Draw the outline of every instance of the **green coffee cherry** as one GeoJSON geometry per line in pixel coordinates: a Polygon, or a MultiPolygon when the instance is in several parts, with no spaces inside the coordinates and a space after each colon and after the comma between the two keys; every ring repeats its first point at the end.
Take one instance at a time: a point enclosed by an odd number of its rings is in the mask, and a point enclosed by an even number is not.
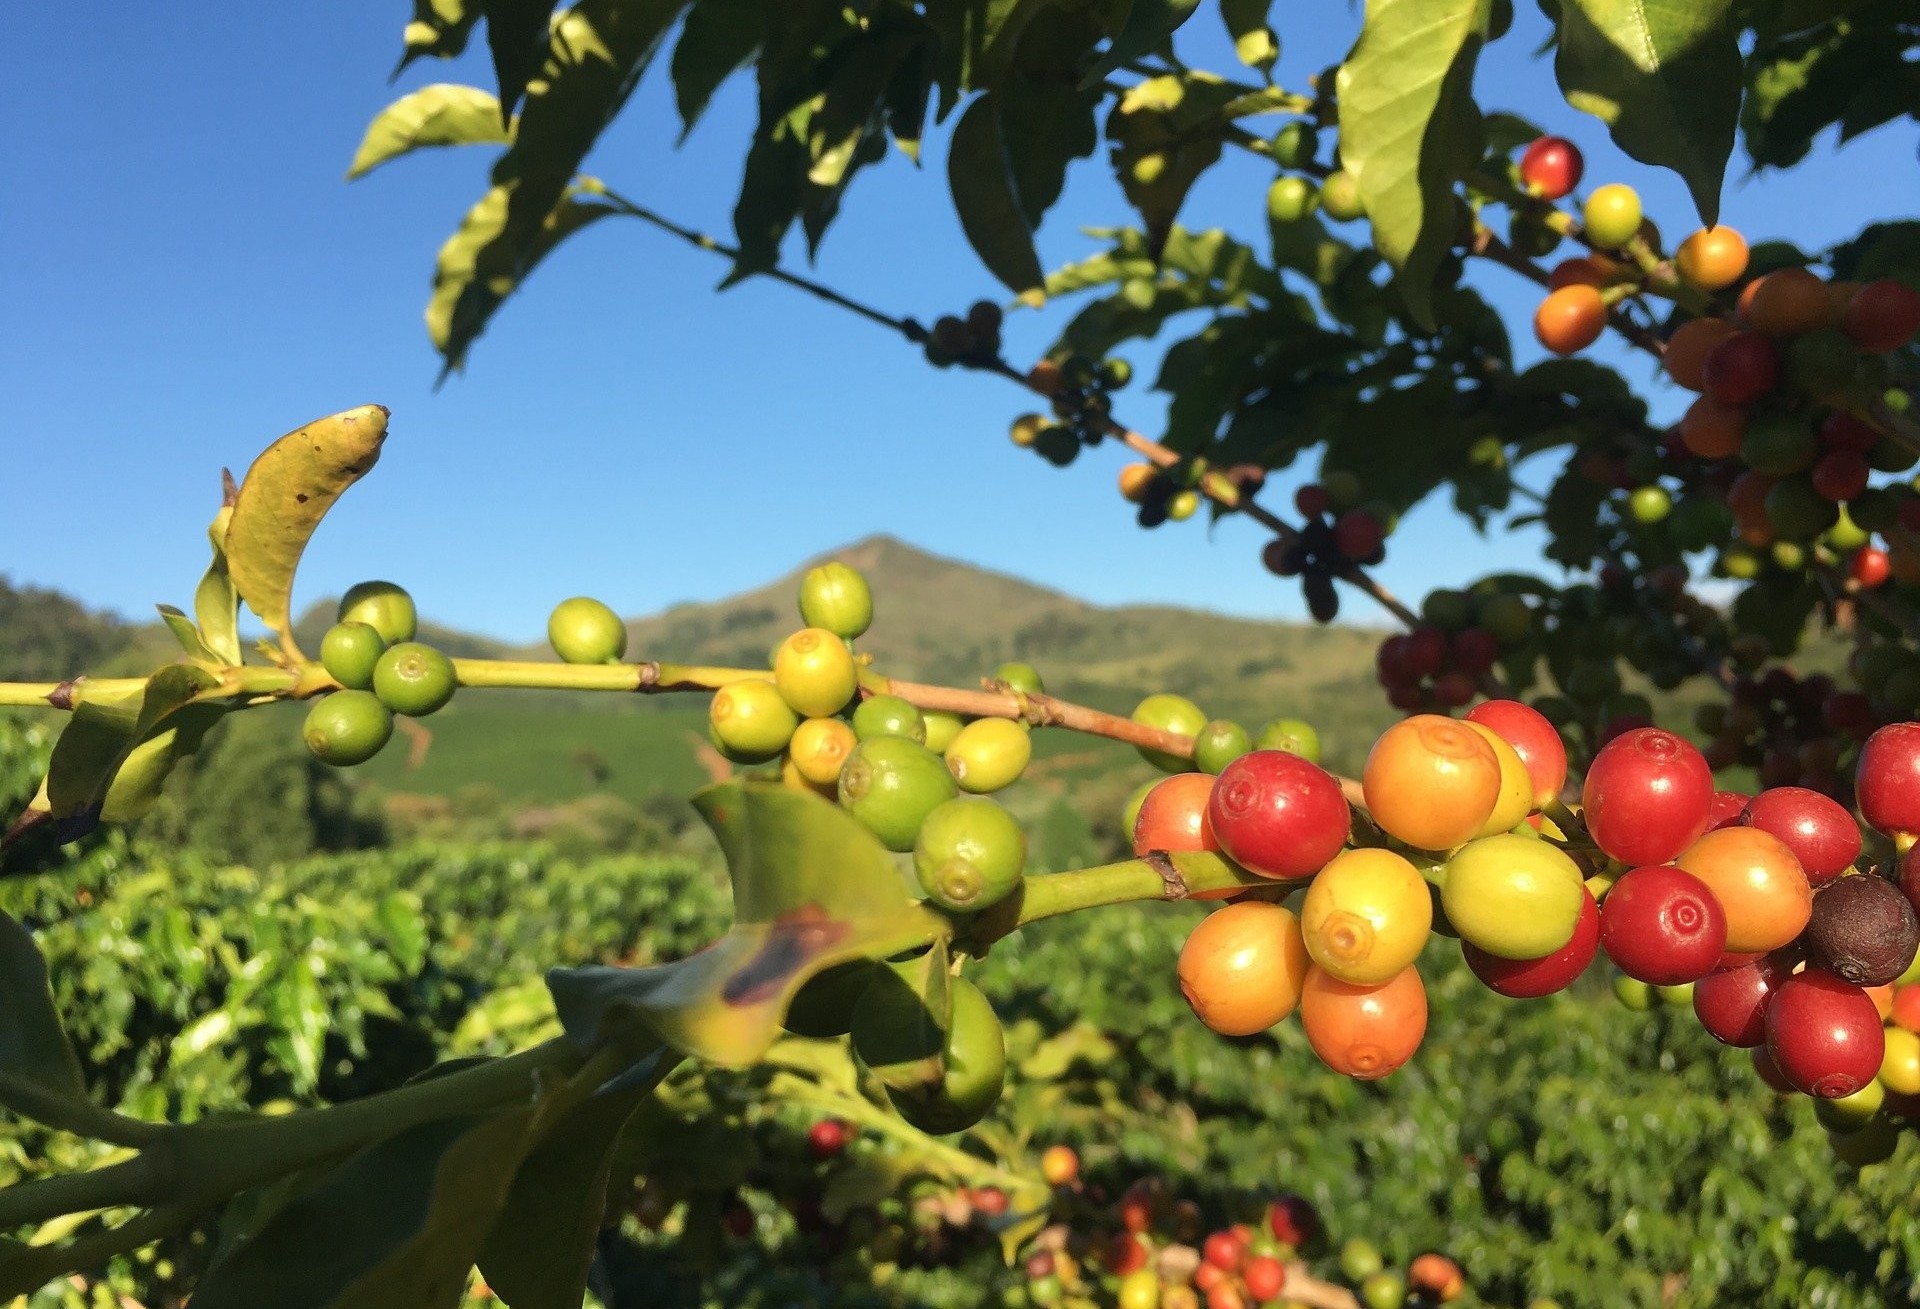
{"type": "Polygon", "coordinates": [[[890,1101],[905,1120],[929,1134],[943,1135],[962,1131],[980,1121],[998,1101],[1003,1090],[1006,1058],[1003,1028],[989,1001],[973,983],[960,976],[952,979],[952,1014],[942,1054],[944,1071],[940,1084],[933,1088],[888,1091],[890,1101]]]}
{"type": "Polygon", "coordinates": [[[1363,217],[1365,212],[1354,176],[1344,170],[1337,170],[1324,179],[1321,186],[1321,205],[1329,217],[1339,221],[1349,221],[1363,217]]]}
{"type": "Polygon", "coordinates": [[[999,665],[993,672],[993,679],[1006,684],[1013,691],[1026,695],[1044,694],[1044,687],[1040,674],[1031,664],[1019,661],[1009,661],[999,665]]]}
{"type": "Polygon", "coordinates": [[[799,588],[798,605],[801,618],[808,627],[824,629],[846,639],[856,638],[868,630],[873,618],[873,600],[870,586],[862,574],[846,564],[835,561],[812,568],[804,575],[799,588]]]}
{"type": "Polygon", "coordinates": [[[618,661],[626,652],[628,636],[625,624],[611,608],[597,599],[581,596],[567,599],[555,607],[548,621],[548,637],[553,650],[564,661],[571,664],[604,664],[618,661]]]}
{"type": "MultiPolygon", "coordinates": [[[[1135,723],[1187,736],[1196,735],[1209,721],[1203,711],[1188,698],[1167,693],[1146,696],[1133,711],[1130,719],[1135,723]]],[[[1190,769],[1190,759],[1142,746],[1137,748],[1144,759],[1167,772],[1180,772],[1190,769]]]]}
{"type": "Polygon", "coordinates": [[[1533,621],[1532,610],[1521,595],[1503,592],[1486,597],[1478,606],[1478,623],[1495,636],[1504,648],[1524,643],[1532,633],[1533,621]]]}
{"type": "Polygon", "coordinates": [[[716,692],[709,706],[709,729],[715,743],[737,761],[761,762],[779,753],[791,740],[800,720],[775,685],[759,679],[749,679],[732,683],[716,692]]]}
{"type": "Polygon", "coordinates": [[[366,622],[353,621],[335,624],[324,634],[320,648],[321,662],[329,675],[343,687],[358,690],[371,689],[375,665],[387,647],[379,632],[366,622]]]}
{"type": "Polygon", "coordinates": [[[942,908],[954,911],[978,911],[1006,897],[1020,881],[1027,854],[1027,839],[1021,827],[998,803],[982,797],[961,797],[942,803],[927,815],[914,845],[914,869],[925,895],[942,908]]]}
{"type": "Polygon", "coordinates": [[[1203,772],[1217,774],[1236,758],[1253,749],[1251,737],[1245,728],[1229,720],[1215,720],[1206,724],[1195,738],[1194,764],[1203,772]]]}
{"type": "Polygon", "coordinates": [[[843,638],[824,628],[808,627],[787,637],[775,651],[773,666],[775,685],[795,712],[806,717],[825,717],[839,712],[853,697],[857,688],[857,668],[843,638]]]}
{"type": "Polygon", "coordinates": [[[1004,718],[983,718],[968,724],[957,734],[944,753],[946,766],[961,789],[976,794],[985,794],[1002,789],[1019,779],[1033,756],[1030,732],[1021,724],[1004,718]]]}
{"type": "Polygon", "coordinates": [[[1321,755],[1321,743],[1317,731],[1311,724],[1296,718],[1279,718],[1263,726],[1256,740],[1256,748],[1281,750],[1317,763],[1321,755]]]}
{"type": "Polygon", "coordinates": [[[418,642],[404,642],[392,646],[381,655],[375,665],[372,689],[382,703],[394,712],[415,717],[426,716],[445,706],[452,698],[457,684],[453,664],[443,652],[418,642]]]}
{"type": "Polygon", "coordinates": [[[1154,778],[1140,784],[1129,796],[1123,807],[1121,830],[1124,837],[1130,842],[1132,835],[1136,828],[1138,817],[1147,796],[1164,778],[1154,778]]]}
{"type": "Polygon", "coordinates": [[[337,766],[357,765],[373,757],[389,740],[393,731],[393,714],[372,692],[361,689],[350,689],[329,694],[316,702],[309,711],[303,729],[303,739],[310,752],[320,761],[337,766]]]}
{"type": "Polygon", "coordinates": [[[1271,156],[1280,167],[1292,169],[1302,168],[1314,162],[1318,149],[1318,134],[1314,125],[1304,120],[1297,120],[1282,126],[1271,140],[1271,156]]]}
{"type": "Polygon", "coordinates": [[[922,712],[925,735],[924,743],[929,750],[942,755],[966,723],[959,715],[947,711],[929,710],[922,712]]]}
{"type": "Polygon", "coordinates": [[[855,735],[862,740],[880,736],[899,736],[924,744],[926,739],[926,724],[920,710],[901,697],[883,694],[869,697],[861,702],[852,715],[852,724],[855,735]]]}
{"type": "Polygon", "coordinates": [[[1317,188],[1305,178],[1288,175],[1277,178],[1271,185],[1267,197],[1267,211],[1270,222],[1283,224],[1296,222],[1310,214],[1317,206],[1319,197],[1317,188]]]}
{"type": "Polygon", "coordinates": [[[837,785],[840,804],[872,831],[888,849],[904,853],[912,849],[924,819],[936,806],[954,797],[958,789],[941,758],[905,737],[883,736],[859,742],[842,771],[837,785]]]}
{"type": "Polygon", "coordinates": [[[417,613],[413,600],[404,589],[391,582],[374,580],[352,586],[341,599],[336,622],[364,622],[374,627],[388,646],[412,640],[417,630],[417,613]]]}

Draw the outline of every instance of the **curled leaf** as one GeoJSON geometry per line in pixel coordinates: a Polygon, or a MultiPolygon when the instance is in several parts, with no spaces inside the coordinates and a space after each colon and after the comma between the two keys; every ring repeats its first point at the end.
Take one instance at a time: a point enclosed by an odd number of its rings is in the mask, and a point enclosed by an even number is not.
{"type": "Polygon", "coordinates": [[[378,405],[364,405],[308,424],[278,439],[254,461],[243,479],[224,541],[229,572],[238,594],[278,637],[281,651],[290,663],[302,657],[293,635],[290,605],[294,575],[307,543],[323,516],[345,490],[373,467],[387,433],[388,409],[378,405]]]}

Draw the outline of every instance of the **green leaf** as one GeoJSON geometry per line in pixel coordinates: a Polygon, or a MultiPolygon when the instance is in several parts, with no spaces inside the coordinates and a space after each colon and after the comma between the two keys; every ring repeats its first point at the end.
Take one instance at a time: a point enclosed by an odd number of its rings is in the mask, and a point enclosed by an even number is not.
{"type": "Polygon", "coordinates": [[[414,15],[403,30],[403,55],[394,71],[395,77],[415,60],[424,56],[451,59],[463,53],[473,27],[481,15],[481,6],[470,7],[465,0],[413,0],[414,15]]]}
{"type": "Polygon", "coordinates": [[[1105,124],[1113,169],[1130,203],[1143,218],[1149,254],[1157,259],[1171,231],[1180,206],[1194,181],[1221,156],[1227,124],[1226,109],[1246,89],[1202,72],[1157,77],[1134,85],[1118,99],[1105,124]]]}
{"type": "Polygon", "coordinates": [[[388,409],[378,405],[366,405],[315,421],[280,438],[255,460],[242,481],[224,541],[230,575],[240,596],[278,637],[282,653],[290,663],[303,659],[293,634],[290,604],[295,570],[314,529],[343,492],[375,465],[387,431],[388,409]]]}
{"type": "Polygon", "coordinates": [[[770,783],[735,780],[704,790],[695,801],[726,855],[734,894],[735,924],[725,937],[704,951],[673,964],[635,970],[604,966],[553,970],[548,979],[562,1023],[577,1041],[590,1042],[606,1027],[638,1021],[676,1049],[706,1061],[736,1068],[754,1062],[773,1045],[790,998],[809,977],[835,964],[859,958],[879,958],[942,938],[950,931],[948,921],[915,901],[891,855],[850,814],[820,797],[770,783]]]}
{"type": "Polygon", "coordinates": [[[920,161],[922,141],[929,98],[936,72],[937,47],[923,42],[897,67],[886,93],[886,113],[888,129],[897,147],[918,165],[920,161]]]}
{"type": "Polygon", "coordinates": [[[1038,15],[1057,4],[1059,0],[929,0],[925,7],[926,17],[940,39],[939,71],[937,79],[942,95],[940,115],[943,119],[964,92],[996,87],[1013,65],[1015,53],[1028,24],[1038,15]]]}
{"type": "Polygon", "coordinates": [[[0,1102],[18,1107],[8,1094],[10,1083],[25,1085],[62,1098],[84,1100],[86,1093],[81,1067],[60,1020],[51,991],[46,964],[31,933],[10,916],[0,912],[0,1102]]]}
{"type": "Polygon", "coordinates": [[[1278,59],[1280,52],[1279,38],[1267,20],[1272,0],[1220,0],[1221,16],[1234,45],[1236,55],[1243,64],[1267,73],[1278,59]]]}
{"type": "Polygon", "coordinates": [[[194,1291],[195,1309],[328,1309],[450,1309],[461,1300],[475,1254],[500,1210],[534,1115],[530,1107],[482,1119],[454,1118],[428,1122],[361,1151],[304,1194],[290,1200],[250,1238],[209,1269],[194,1291]],[[391,1291],[403,1277],[407,1285],[404,1299],[391,1291]]]}
{"type": "Polygon", "coordinates": [[[494,1293],[513,1309],[581,1309],[596,1239],[606,1219],[606,1203],[615,1149],[622,1131],[650,1092],[643,1088],[601,1092],[564,1118],[526,1157],[515,1176],[503,1208],[477,1257],[482,1274],[494,1293]]]}
{"type": "Polygon", "coordinates": [[[1077,89],[1061,78],[1009,77],[993,95],[1010,172],[1022,213],[1030,229],[1037,230],[1062,191],[1069,162],[1091,155],[1099,142],[1096,112],[1103,96],[1099,89],[1077,89]]]}
{"type": "Polygon", "coordinates": [[[1164,47],[1178,28],[1189,18],[1198,6],[1198,0],[1132,0],[1123,25],[1113,38],[1106,53],[1082,79],[1081,87],[1095,87],[1110,74],[1126,64],[1164,47]]]}
{"type": "Polygon", "coordinates": [[[194,607],[197,628],[200,638],[219,662],[236,667],[243,661],[237,626],[239,597],[231,578],[225,547],[225,541],[237,489],[223,469],[226,491],[225,502],[208,529],[213,557],[195,592],[194,607]]]}
{"type": "Polygon", "coordinates": [[[508,144],[512,134],[503,121],[500,100],[477,87],[455,84],[434,84],[407,95],[384,108],[369,125],[347,173],[348,180],[358,179],[382,164],[419,149],[474,144],[508,144]]]}
{"type": "Polygon", "coordinates": [[[601,188],[593,179],[583,179],[562,197],[537,230],[517,237],[509,232],[513,192],[496,185],[471,209],[457,232],[442,246],[436,265],[433,295],[425,314],[431,339],[445,360],[445,373],[462,368],[472,343],[483,333],[493,314],[546,256],[564,240],[617,210],[597,196],[601,188]]]}
{"type": "Polygon", "coordinates": [[[204,662],[219,662],[203,641],[193,621],[178,607],[159,603],[156,607],[165,625],[189,657],[204,662]]]}
{"type": "Polygon", "coordinates": [[[687,15],[669,65],[682,125],[681,141],[690,134],[719,86],[754,57],[764,39],[766,7],[762,0],[697,0],[687,15]]]}
{"type": "Polygon", "coordinates": [[[1353,175],[1373,230],[1375,246],[1396,270],[1396,282],[1415,322],[1432,329],[1431,291],[1434,275],[1458,235],[1459,221],[1454,185],[1477,160],[1479,113],[1472,96],[1473,69],[1488,30],[1490,7],[1486,0],[1374,0],[1368,6],[1361,36],[1336,77],[1341,112],[1339,152],[1343,166],[1353,175]]]}
{"type": "Polygon", "coordinates": [[[1044,275],[1033,242],[1033,234],[1016,185],[993,91],[977,97],[962,114],[949,144],[948,178],[957,213],[969,242],[990,271],[1017,294],[1037,304],[1044,300],[1044,275]]]}
{"type": "Polygon", "coordinates": [[[499,92],[498,123],[504,127],[525,91],[534,72],[540,66],[547,44],[547,33],[554,6],[551,0],[486,0],[489,48],[499,92]]]}
{"type": "Polygon", "coordinates": [[[1733,146],[1742,90],[1742,64],[1732,0],[1565,0],[1561,7],[1556,74],[1569,104],[1606,122],[1615,144],[1640,163],[1670,167],[1684,178],[1704,225],[1716,223],[1725,168],[1733,146]]]}
{"type": "Polygon", "coordinates": [[[427,319],[429,334],[444,360],[443,376],[464,366],[466,353],[501,302],[564,237],[609,212],[604,206],[580,201],[586,184],[575,176],[587,153],[623,105],[688,0],[583,0],[562,12],[553,26],[545,61],[531,82],[509,147],[493,168],[493,188],[469,211],[460,228],[441,249],[427,319]]]}

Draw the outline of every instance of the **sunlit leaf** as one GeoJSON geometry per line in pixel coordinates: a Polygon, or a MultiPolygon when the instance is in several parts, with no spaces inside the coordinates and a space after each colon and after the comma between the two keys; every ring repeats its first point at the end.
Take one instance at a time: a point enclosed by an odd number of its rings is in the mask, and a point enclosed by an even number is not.
{"type": "Polygon", "coordinates": [[[1280,52],[1279,39],[1267,20],[1272,0],[1221,0],[1221,16],[1234,45],[1236,55],[1243,64],[1265,72],[1277,61],[1280,52]]]}
{"type": "Polygon", "coordinates": [[[239,595],[279,638],[281,653],[291,662],[302,658],[293,633],[290,605],[295,571],[314,529],[343,492],[374,466],[387,433],[388,409],[378,405],[364,405],[308,424],[278,439],[253,462],[243,479],[225,538],[228,569],[239,595]]]}
{"type": "Polygon", "coordinates": [[[403,54],[394,72],[395,77],[419,57],[455,58],[462,53],[484,6],[478,0],[471,5],[465,0],[413,0],[414,13],[403,32],[403,54]]]}
{"type": "Polygon", "coordinates": [[[206,662],[217,662],[216,658],[203,641],[193,621],[178,607],[159,603],[156,607],[164,624],[190,658],[206,662]]]}
{"type": "Polygon", "coordinates": [[[1130,203],[1144,221],[1148,253],[1156,258],[1173,227],[1179,209],[1194,181],[1221,156],[1228,123],[1223,111],[1246,89],[1197,72],[1153,78],[1136,84],[1117,100],[1105,124],[1113,169],[1130,203]]]}
{"type": "Polygon", "coordinates": [[[409,94],[387,106],[369,124],[348,171],[347,180],[358,179],[384,163],[420,149],[475,144],[508,144],[512,134],[502,120],[500,100],[480,88],[458,84],[434,84],[409,94]]]}
{"type": "Polygon", "coordinates": [[[726,854],[734,895],[736,924],[720,941],[686,960],[651,968],[629,969],[603,966],[553,970],[548,978],[563,1024],[576,1040],[589,1041],[610,1025],[639,1022],[678,1050],[724,1066],[743,1066],[762,1056],[777,1039],[788,1002],[806,979],[829,966],[857,958],[883,957],[945,936],[948,921],[916,902],[892,857],[857,820],[823,798],[769,783],[735,780],[707,789],[695,801],[726,854]]]}
{"type": "Polygon", "coordinates": [[[597,183],[583,178],[580,185],[563,195],[546,220],[526,243],[516,243],[507,233],[512,197],[506,188],[495,186],[470,210],[458,231],[442,246],[436,265],[433,295],[425,315],[431,340],[446,360],[445,372],[463,368],[468,349],[485,329],[493,314],[546,256],[564,240],[617,210],[598,196],[597,183]]]}
{"type": "Polygon", "coordinates": [[[1434,274],[1459,232],[1454,186],[1477,158],[1479,115],[1472,96],[1473,68],[1490,23],[1490,0],[1375,0],[1368,4],[1361,36],[1336,77],[1340,106],[1340,159],[1354,177],[1373,230],[1375,246],[1395,268],[1399,289],[1415,321],[1432,328],[1431,290],[1434,274]]]}
{"type": "Polygon", "coordinates": [[[1742,64],[1732,0],[1562,0],[1555,71],[1569,104],[1604,121],[1618,147],[1641,163],[1670,167],[1684,179],[1704,225],[1717,222],[1723,176],[1734,142],[1742,89],[1742,64]]]}
{"type": "Polygon", "coordinates": [[[239,597],[230,575],[224,542],[234,509],[230,498],[237,495],[237,488],[223,470],[223,477],[229,498],[216,515],[209,528],[212,556],[207,570],[196,588],[194,600],[194,614],[200,638],[219,661],[230,666],[241,664],[242,656],[237,626],[239,597]]]}

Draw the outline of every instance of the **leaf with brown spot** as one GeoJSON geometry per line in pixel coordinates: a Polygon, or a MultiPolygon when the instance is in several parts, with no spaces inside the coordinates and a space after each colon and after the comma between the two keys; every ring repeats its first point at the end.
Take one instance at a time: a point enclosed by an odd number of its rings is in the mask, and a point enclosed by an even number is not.
{"type": "Polygon", "coordinates": [[[951,931],[948,920],[917,902],[893,858],[855,818],[818,796],[766,782],[735,780],[708,787],[694,801],[723,847],[733,887],[736,917],[732,930],[706,950],[675,963],[636,970],[604,966],[554,970],[547,976],[561,1020],[574,1039],[589,1043],[608,1025],[638,1023],[686,1054],[725,1066],[744,1066],[760,1058],[778,1038],[788,1004],[807,979],[831,966],[861,958],[877,958],[942,939],[951,931]]]}
{"type": "Polygon", "coordinates": [[[293,635],[290,608],[293,579],[305,546],[322,518],[344,491],[374,466],[387,433],[388,409],[378,405],[364,405],[308,424],[278,439],[253,462],[243,479],[224,541],[229,575],[238,594],[279,638],[280,650],[288,663],[303,659],[293,635]]]}

